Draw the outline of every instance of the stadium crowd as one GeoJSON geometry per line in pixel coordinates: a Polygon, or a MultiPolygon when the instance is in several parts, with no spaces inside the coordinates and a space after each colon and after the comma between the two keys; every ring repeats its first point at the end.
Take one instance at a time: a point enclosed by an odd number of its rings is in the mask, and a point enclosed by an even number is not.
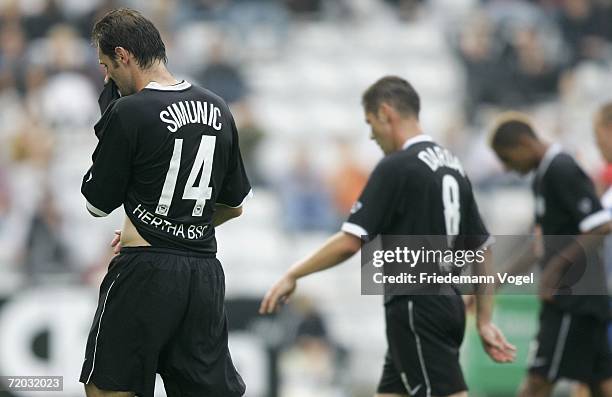
{"type": "MultiPolygon", "coordinates": [[[[481,141],[491,117],[498,109],[519,108],[534,114],[549,135],[573,147],[592,173],[604,170],[592,147],[572,144],[590,142],[589,107],[609,94],[610,78],[603,76],[612,59],[612,2],[599,0],[469,1],[455,2],[454,10],[444,12],[444,1],[324,1],[318,0],[250,1],[246,0],[126,1],[4,0],[0,10],[0,143],[0,222],[1,270],[22,270],[31,277],[40,272],[86,271],[97,259],[84,262],[82,256],[71,251],[71,220],[80,209],[75,177],[87,163],[81,152],[87,152],[93,141],[90,130],[98,115],[96,99],[102,83],[96,55],[88,41],[93,20],[107,9],[123,5],[135,7],[152,16],[168,41],[170,54],[181,53],[169,67],[178,74],[213,90],[229,102],[237,114],[246,165],[257,188],[271,192],[284,210],[278,226],[291,233],[336,229],[362,186],[375,159],[360,160],[361,131],[348,130],[360,124],[353,122],[341,131],[332,121],[328,129],[292,135],[270,119],[259,103],[277,92],[265,88],[256,71],[262,63],[287,63],[288,49],[301,33],[320,26],[333,27],[323,33],[341,35],[345,26],[367,24],[366,15],[376,12],[377,18],[393,20],[399,29],[427,23],[440,30],[444,41],[442,51],[448,52],[459,67],[453,69],[454,99],[460,110],[445,116],[441,107],[434,117],[449,120],[431,132],[475,162],[483,155],[474,136],[481,141]],[[279,147],[275,141],[282,141],[288,158],[268,153],[279,147]],[[319,148],[328,154],[334,161],[321,160],[319,148]]],[[[489,162],[489,167],[478,169],[476,185],[496,185],[500,180],[497,165],[489,162]]],[[[396,40],[395,51],[410,53],[410,44],[396,40]]],[[[384,65],[386,54],[382,45],[379,53],[371,53],[384,65]]],[[[327,54],[321,61],[333,67],[337,59],[327,54]]],[[[411,79],[411,64],[406,64],[400,74],[411,79]]],[[[289,98],[295,94],[297,107],[303,104],[298,93],[283,93],[289,98]]],[[[291,88],[293,81],[278,81],[274,84],[291,88]]],[[[361,113],[346,115],[361,123],[361,113]]],[[[602,182],[607,184],[611,176],[602,171],[602,182]]],[[[421,55],[417,53],[411,63],[418,63],[421,55]]],[[[289,124],[287,130],[302,132],[289,124]]],[[[358,98],[346,98],[341,100],[357,102],[358,98]]],[[[321,120],[312,127],[326,126],[321,120]]],[[[323,73],[314,79],[330,78],[323,73]]]]}

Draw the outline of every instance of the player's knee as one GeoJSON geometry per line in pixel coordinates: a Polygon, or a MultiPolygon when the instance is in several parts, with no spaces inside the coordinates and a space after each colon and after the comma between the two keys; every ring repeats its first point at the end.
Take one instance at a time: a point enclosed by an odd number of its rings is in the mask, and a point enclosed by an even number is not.
{"type": "Polygon", "coordinates": [[[376,394],[375,397],[411,397],[405,394],[392,394],[387,393],[383,394],[376,394]]]}
{"type": "Polygon", "coordinates": [[[134,392],[112,391],[108,391],[99,389],[96,385],[90,382],[91,383],[86,384],[85,387],[86,396],[89,397],[134,397],[135,393],[134,392]]]}
{"type": "Polygon", "coordinates": [[[466,391],[462,391],[464,392],[461,392],[446,396],[447,397],[468,397],[468,395],[466,391]]]}
{"type": "Polygon", "coordinates": [[[552,392],[553,384],[542,376],[533,374],[529,374],[522,385],[522,389],[520,395],[522,397],[539,397],[548,396],[552,392]]]}
{"type": "Polygon", "coordinates": [[[612,397],[612,378],[606,379],[595,384],[590,386],[590,392],[593,397],[612,397]]]}

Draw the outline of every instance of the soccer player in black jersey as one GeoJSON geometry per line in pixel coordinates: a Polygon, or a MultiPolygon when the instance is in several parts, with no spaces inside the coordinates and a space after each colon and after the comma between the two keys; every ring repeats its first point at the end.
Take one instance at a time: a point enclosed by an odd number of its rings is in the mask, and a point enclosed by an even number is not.
{"type": "Polygon", "coordinates": [[[113,258],[101,286],[98,306],[90,332],[80,379],[88,396],[153,396],[156,372],[161,375],[168,396],[241,396],[246,389],[232,362],[227,345],[228,335],[224,304],[224,273],[216,255],[215,227],[241,214],[241,205],[251,190],[240,155],[237,130],[229,109],[222,99],[207,90],[176,79],[166,69],[165,47],[155,26],[135,10],[121,9],[109,12],[95,24],[92,36],[98,51],[99,60],[106,70],[106,87],[100,99],[103,116],[94,128],[99,141],[92,157],[94,163],[83,178],[82,189],[90,214],[104,217],[123,204],[126,217],[120,237],[120,253],[113,258]]]}
{"type": "Polygon", "coordinates": [[[528,374],[518,394],[523,397],[537,397],[550,395],[557,380],[564,378],[574,380],[589,386],[594,396],[612,396],[612,357],[607,337],[607,326],[610,314],[605,286],[605,273],[599,257],[598,245],[610,229],[611,213],[602,208],[592,182],[571,156],[561,150],[560,146],[547,144],[538,138],[531,123],[525,115],[512,112],[501,116],[493,130],[491,145],[496,154],[508,169],[524,174],[534,171],[533,188],[535,199],[535,217],[542,234],[543,257],[538,258],[534,249],[530,248],[516,258],[510,266],[509,273],[521,273],[526,271],[538,261],[542,264],[540,328],[533,345],[528,374]],[[589,274],[595,274],[591,293],[572,295],[572,287],[583,272],[587,265],[589,274]]]}
{"type": "MultiPolygon", "coordinates": [[[[456,157],[421,132],[418,118],[420,107],[420,97],[408,82],[398,77],[383,77],[370,87],[363,96],[366,119],[372,130],[372,136],[386,155],[376,166],[350,216],[340,231],[309,257],[294,264],[267,293],[261,305],[260,313],[271,313],[295,291],[297,279],[339,264],[360,250],[362,236],[401,235],[477,236],[467,249],[475,249],[488,245],[489,235],[481,220],[469,181],[456,157]]],[[[467,396],[467,389],[459,363],[459,350],[464,334],[465,312],[461,296],[457,294],[445,295],[398,295],[385,297],[388,349],[377,393],[378,397],[410,396],[419,397],[467,396]]],[[[478,328],[486,351],[495,361],[506,362],[513,359],[514,349],[491,322],[492,301],[490,295],[477,295],[478,328]]]]}

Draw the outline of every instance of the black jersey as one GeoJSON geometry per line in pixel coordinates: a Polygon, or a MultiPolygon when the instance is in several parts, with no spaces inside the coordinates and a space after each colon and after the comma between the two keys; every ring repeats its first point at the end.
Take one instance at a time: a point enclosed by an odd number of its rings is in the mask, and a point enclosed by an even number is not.
{"type": "Polygon", "coordinates": [[[466,243],[465,249],[477,248],[483,245],[490,236],[481,219],[470,182],[458,158],[448,150],[433,142],[429,136],[420,135],[407,141],[403,149],[386,156],[377,164],[357,202],[353,206],[349,217],[342,227],[342,231],[358,236],[395,235],[424,235],[477,236],[476,240],[466,243]]]}
{"type": "Polygon", "coordinates": [[[216,203],[238,208],[251,190],[239,149],[237,128],[229,109],[222,99],[207,90],[184,81],[172,86],[162,86],[152,82],[138,93],[118,99],[109,106],[95,127],[99,142],[92,156],[93,164],[83,179],[82,192],[87,200],[87,208],[93,215],[104,216],[123,204],[126,213],[144,239],[154,246],[183,249],[205,253],[216,253],[216,243],[212,219],[216,203]]]}
{"type": "MultiPolygon", "coordinates": [[[[592,182],[571,156],[563,152],[558,145],[551,145],[540,163],[533,181],[533,191],[535,198],[535,219],[542,230],[544,246],[544,256],[541,262],[544,266],[556,254],[560,253],[566,245],[574,241],[576,235],[588,232],[610,221],[612,217],[610,212],[603,209],[592,182]]],[[[565,310],[576,313],[591,314],[606,317],[609,313],[606,295],[596,296],[555,296],[555,302],[565,310]]],[[[599,252],[591,252],[587,255],[576,259],[567,277],[580,276],[586,263],[597,267],[589,270],[599,272],[601,285],[593,286],[594,291],[605,290],[605,273],[599,252]]]]}
{"type": "MultiPolygon", "coordinates": [[[[559,145],[550,145],[537,170],[532,186],[536,201],[536,222],[541,226],[543,235],[575,235],[588,232],[611,220],[610,212],[603,209],[595,191],[594,185],[590,179],[570,155],[561,151],[559,145]]],[[[553,252],[547,252],[547,256],[553,252]]]]}
{"type": "MultiPolygon", "coordinates": [[[[397,236],[448,236],[452,238],[449,248],[469,250],[474,250],[484,246],[490,238],[489,234],[480,216],[470,182],[458,158],[448,150],[433,142],[429,136],[419,135],[406,142],[403,149],[386,156],[377,164],[357,202],[353,206],[349,219],[342,225],[342,230],[359,237],[364,236],[372,238],[378,235],[397,236]]],[[[387,296],[386,302],[390,301],[391,297],[387,296]]]]}

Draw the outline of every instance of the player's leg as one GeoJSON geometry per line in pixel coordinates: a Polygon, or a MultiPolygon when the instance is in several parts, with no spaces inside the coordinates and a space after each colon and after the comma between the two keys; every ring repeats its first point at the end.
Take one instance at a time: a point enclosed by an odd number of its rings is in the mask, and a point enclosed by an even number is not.
{"type": "Polygon", "coordinates": [[[184,284],[190,300],[183,310],[184,315],[177,331],[171,340],[162,350],[158,367],[168,397],[192,397],[211,396],[238,397],[243,395],[245,391],[244,382],[234,367],[228,346],[228,330],[224,304],[225,286],[223,270],[219,261],[214,258],[205,258],[194,256],[182,256],[180,266],[189,270],[189,277],[184,284]]]}
{"type": "Polygon", "coordinates": [[[128,254],[121,254],[115,257],[101,286],[98,306],[87,342],[86,352],[81,374],[80,381],[86,385],[87,396],[115,396],[114,392],[130,393],[145,397],[153,396],[159,352],[161,348],[175,331],[182,314],[181,307],[186,306],[187,298],[175,276],[176,270],[170,268],[172,264],[162,257],[162,263],[157,263],[157,254],[140,251],[128,254]]]}
{"type": "Polygon", "coordinates": [[[572,385],[570,393],[570,397],[593,397],[592,393],[591,392],[592,387],[583,383],[579,382],[576,383],[572,385]]]}
{"type": "Polygon", "coordinates": [[[376,397],[410,397],[406,391],[406,387],[400,376],[400,375],[396,368],[389,351],[387,351],[380,380],[377,389],[376,397]]]}
{"type": "Polygon", "coordinates": [[[571,350],[577,336],[570,333],[574,321],[572,315],[559,309],[555,304],[543,303],[539,317],[539,328],[537,336],[533,342],[529,353],[528,372],[519,389],[518,396],[523,397],[546,397],[551,395],[557,380],[561,377],[569,377],[575,380],[580,380],[571,375],[576,365],[570,361],[573,355],[571,350]]]}
{"type": "Polygon", "coordinates": [[[468,393],[464,391],[465,392],[462,392],[456,393],[445,397],[468,397],[468,393]]]}
{"type": "Polygon", "coordinates": [[[524,380],[519,388],[518,397],[547,397],[551,395],[554,387],[554,383],[552,383],[545,378],[537,374],[529,373],[524,380]]]}
{"type": "Polygon", "coordinates": [[[538,396],[550,396],[554,383],[561,378],[572,380],[588,385],[598,384],[599,380],[612,378],[612,370],[609,349],[605,331],[605,323],[593,316],[572,314],[560,310],[558,306],[545,303],[540,314],[540,328],[537,338],[535,353],[530,363],[529,374],[522,386],[520,396],[525,397],[538,396]]]}
{"type": "Polygon", "coordinates": [[[444,397],[464,393],[467,389],[459,363],[459,349],[462,342],[465,329],[465,308],[460,296],[423,296],[399,297],[386,305],[387,334],[391,356],[408,395],[412,397],[444,397]]]}
{"type": "Polygon", "coordinates": [[[610,347],[610,342],[608,336],[608,326],[607,322],[601,322],[599,326],[593,328],[599,328],[598,335],[599,343],[596,345],[598,353],[595,361],[594,370],[594,381],[591,390],[592,397],[612,397],[612,350],[610,347]]]}
{"type": "Polygon", "coordinates": [[[86,396],[89,397],[132,397],[136,394],[133,392],[109,391],[101,390],[92,383],[90,383],[85,385],[86,396]]]}
{"type": "Polygon", "coordinates": [[[612,397],[612,378],[601,381],[596,386],[591,389],[592,395],[591,397],[612,397]]]}
{"type": "MultiPolygon", "coordinates": [[[[382,394],[378,393],[374,396],[377,397],[412,397],[406,394],[387,394],[389,393],[382,394]]],[[[459,392],[461,393],[457,393],[447,396],[441,396],[444,397],[468,397],[468,396],[467,392],[459,392]]]]}

